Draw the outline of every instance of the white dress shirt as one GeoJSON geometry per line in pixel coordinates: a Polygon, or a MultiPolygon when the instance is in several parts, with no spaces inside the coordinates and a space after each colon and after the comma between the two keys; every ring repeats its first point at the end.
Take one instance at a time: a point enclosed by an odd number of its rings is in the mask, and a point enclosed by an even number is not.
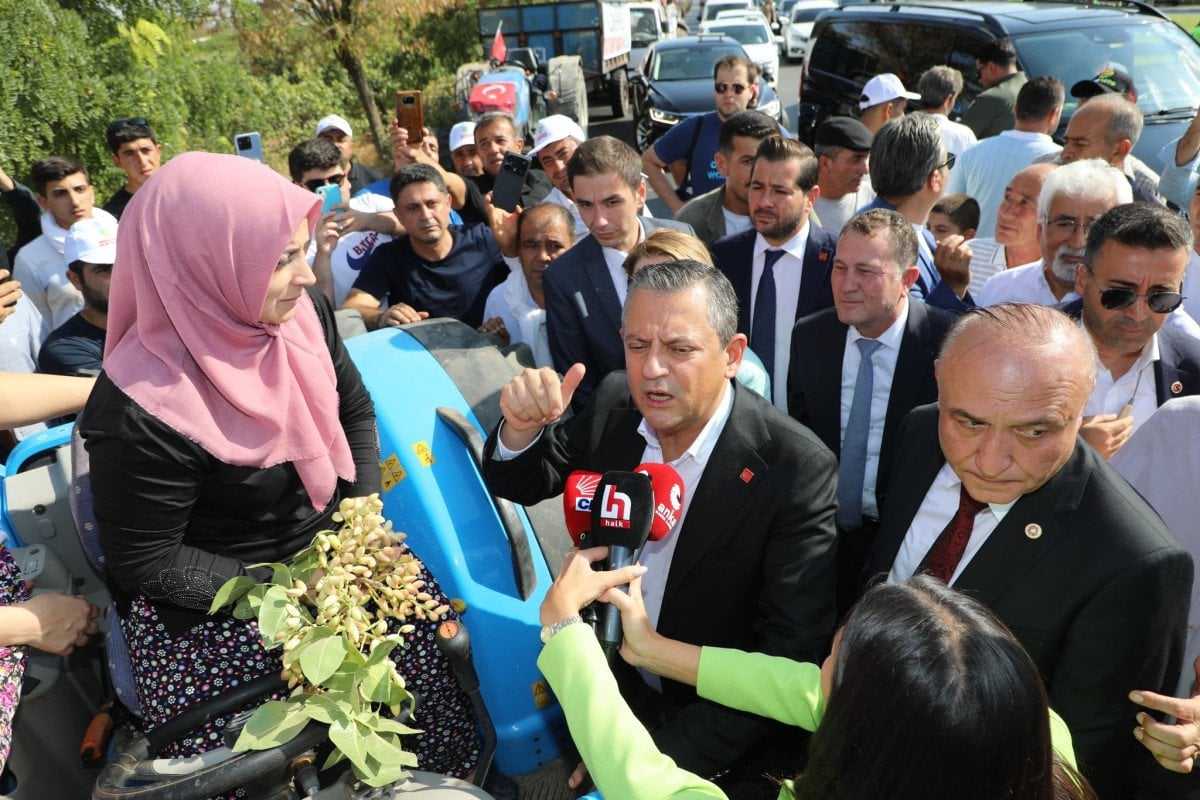
{"type": "MultiPolygon", "coordinates": [[[[876,479],[879,466],[882,439],[892,384],[909,311],[907,298],[901,298],[903,307],[897,320],[875,340],[881,345],[872,356],[873,371],[872,396],[863,485],[862,507],[864,516],[879,517],[875,493],[876,479]]],[[[841,441],[844,442],[862,354],[855,342],[865,337],[852,325],[847,332],[842,368],[840,416],[841,441]]]]}
{"type": "Polygon", "coordinates": [[[1121,414],[1128,403],[1133,403],[1132,414],[1135,432],[1158,409],[1156,381],[1154,371],[1154,363],[1160,356],[1156,333],[1144,346],[1142,352],[1129,370],[1119,378],[1114,379],[1110,370],[1099,363],[1095,388],[1090,396],[1084,412],[1085,417],[1097,414],[1121,414]]]}
{"type": "Polygon", "coordinates": [[[927,116],[931,117],[938,125],[944,146],[947,152],[956,156],[960,157],[977,144],[977,138],[973,130],[967,126],[949,119],[945,114],[935,113],[928,113],[927,116]]]}
{"type": "MultiPolygon", "coordinates": [[[[622,309],[626,302],[628,291],[629,275],[625,270],[625,262],[629,254],[613,248],[601,246],[602,253],[622,309]]],[[[639,236],[637,244],[644,242],[647,236],[644,224],[639,221],[639,236]]]]}
{"type": "MultiPolygon", "coordinates": [[[[889,573],[888,581],[895,583],[907,581],[917,570],[934,543],[957,512],[960,503],[961,481],[947,462],[936,475],[906,534],[889,573]]],[[[1014,505],[1016,500],[1007,504],[990,504],[976,515],[971,535],[963,555],[949,583],[952,587],[963,571],[1014,505]]]]}
{"type": "Polygon", "coordinates": [[[1068,302],[1080,297],[1073,291],[1067,292],[1061,300],[1055,297],[1043,271],[1043,263],[1041,259],[1030,264],[1001,271],[989,278],[976,299],[977,305],[984,307],[1010,302],[1020,302],[1051,306],[1064,302],[1068,302]]]}
{"type": "Polygon", "coordinates": [[[787,392],[786,379],[790,357],[791,333],[795,324],[802,276],[803,262],[809,236],[810,225],[807,220],[794,236],[777,248],[768,244],[761,234],[756,235],[752,258],[752,270],[750,319],[753,321],[758,288],[764,269],[765,251],[769,249],[781,249],[785,252],[776,262],[773,269],[776,292],[775,333],[775,351],[773,369],[772,401],[775,406],[786,413],[787,409],[787,392]]]}

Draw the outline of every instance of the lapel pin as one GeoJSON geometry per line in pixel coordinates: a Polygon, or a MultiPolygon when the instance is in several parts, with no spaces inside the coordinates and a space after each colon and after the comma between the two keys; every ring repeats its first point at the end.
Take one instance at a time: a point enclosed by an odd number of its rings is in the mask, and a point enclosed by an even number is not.
{"type": "Polygon", "coordinates": [[[753,478],[755,473],[748,468],[744,468],[740,474],[740,478],[743,482],[748,484],[753,478]]]}
{"type": "Polygon", "coordinates": [[[1031,523],[1026,525],[1024,530],[1026,537],[1032,540],[1036,540],[1042,536],[1043,529],[1038,523],[1031,523]]]}
{"type": "Polygon", "coordinates": [[[828,251],[822,250],[818,256],[818,261],[826,261],[828,257],[828,251]]]}
{"type": "Polygon", "coordinates": [[[1181,393],[1183,389],[1182,383],[1177,380],[1171,384],[1170,389],[1171,393],[1177,395],[1181,393]]]}

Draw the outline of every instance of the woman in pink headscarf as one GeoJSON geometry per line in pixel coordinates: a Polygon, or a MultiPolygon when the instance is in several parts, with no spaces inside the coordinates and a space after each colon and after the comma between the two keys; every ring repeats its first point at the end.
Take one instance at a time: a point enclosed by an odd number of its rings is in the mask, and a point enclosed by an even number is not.
{"type": "MultiPolygon", "coordinates": [[[[123,215],[110,298],[104,370],[78,423],[91,459],[91,479],[102,548],[131,652],[139,698],[150,728],[176,715],[181,709],[251,678],[281,670],[277,653],[263,650],[255,627],[226,615],[207,615],[216,591],[230,577],[248,574],[263,579],[248,563],[285,561],[328,527],[339,500],[381,490],[373,404],[336,331],[332,308],[317,291],[305,255],[321,206],[320,199],[250,159],[189,152],[170,161],[138,192],[123,215]]],[[[402,676],[424,700],[423,734],[409,742],[424,769],[462,776],[473,767],[478,742],[470,704],[442,663],[429,625],[396,652],[402,676]]],[[[178,742],[163,755],[189,755],[219,746],[222,719],[178,742]]]]}

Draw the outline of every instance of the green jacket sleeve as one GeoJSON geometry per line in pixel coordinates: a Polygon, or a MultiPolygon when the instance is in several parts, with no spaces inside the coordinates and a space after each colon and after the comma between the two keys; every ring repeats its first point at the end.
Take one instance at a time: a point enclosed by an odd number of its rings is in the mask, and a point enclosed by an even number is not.
{"type": "Polygon", "coordinates": [[[572,737],[602,796],[616,800],[701,800],[726,797],[719,788],[695,775],[679,768],[656,748],[650,735],[635,717],[623,699],[591,628],[583,623],[564,627],[547,644],[538,660],[538,666],[547,679],[564,711],[572,737]]]}
{"type": "Polygon", "coordinates": [[[824,712],[824,701],[820,686],[820,668],[815,664],[795,661],[787,658],[725,648],[703,647],[701,652],[697,691],[700,696],[718,703],[811,731],[815,730],[824,712]]]}

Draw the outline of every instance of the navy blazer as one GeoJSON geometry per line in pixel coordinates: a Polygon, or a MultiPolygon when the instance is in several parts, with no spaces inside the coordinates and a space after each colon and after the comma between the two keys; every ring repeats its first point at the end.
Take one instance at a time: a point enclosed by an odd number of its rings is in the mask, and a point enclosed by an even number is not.
{"type": "MultiPolygon", "coordinates": [[[[589,235],[580,240],[547,268],[543,276],[548,341],[555,369],[564,374],[574,363],[583,363],[588,369],[574,396],[572,406],[577,410],[586,407],[599,382],[612,371],[625,369],[625,358],[620,334],[622,307],[604,258],[601,245],[589,235]]],[[[693,234],[692,226],[673,221],[639,217],[647,233],[659,228],[669,228],[693,234]]]]}
{"type": "MultiPolygon", "coordinates": [[[[795,320],[817,311],[834,306],[830,279],[838,237],[831,232],[811,224],[802,267],[801,283],[795,320]]],[[[757,230],[752,229],[721,238],[710,246],[715,265],[728,277],[733,286],[738,304],[738,331],[749,337],[752,323],[751,316],[752,262],[757,230]]]]}
{"type": "MultiPolygon", "coordinates": [[[[842,370],[848,326],[839,321],[835,309],[828,309],[804,318],[794,327],[788,378],[788,411],[791,416],[810,428],[835,455],[840,455],[842,370]]],[[[878,473],[875,480],[875,492],[878,508],[883,506],[891,456],[902,420],[915,407],[937,401],[934,367],[942,339],[956,317],[943,310],[910,300],[908,314],[892,381],[881,445],[878,473]]]]}

